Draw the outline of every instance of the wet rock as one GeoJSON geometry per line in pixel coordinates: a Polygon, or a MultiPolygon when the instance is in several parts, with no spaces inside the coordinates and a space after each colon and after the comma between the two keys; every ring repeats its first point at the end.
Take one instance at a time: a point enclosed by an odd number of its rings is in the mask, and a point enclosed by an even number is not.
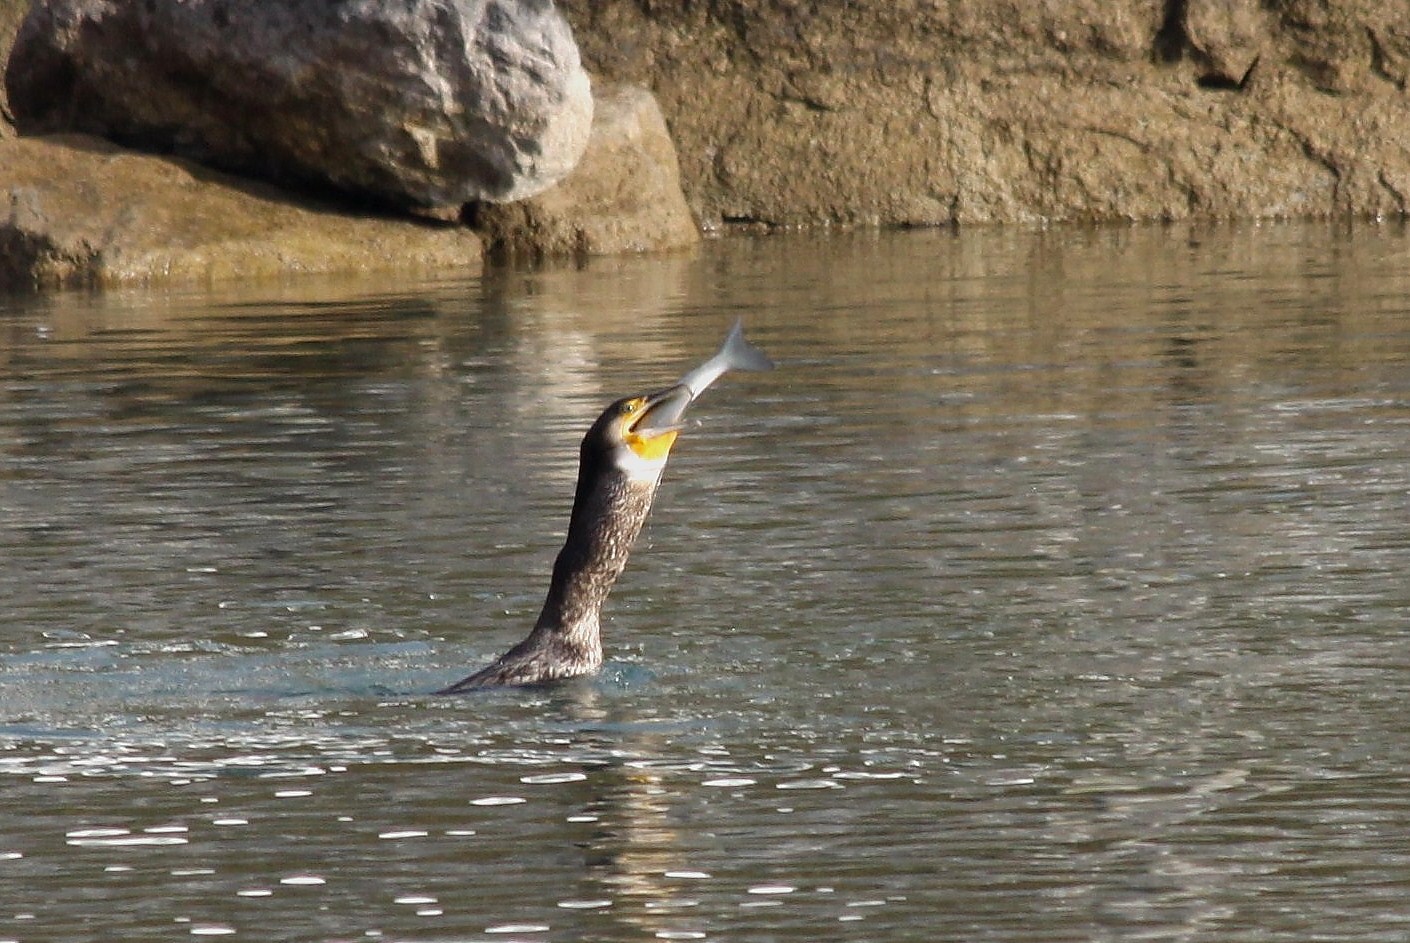
{"type": "Polygon", "coordinates": [[[566,175],[580,157],[591,124],[592,96],[570,29],[549,0],[406,0],[402,2],[307,0],[150,0],[141,4],[100,0],[39,0],[20,28],[6,74],[12,108],[23,130],[78,130],[149,148],[175,151],[221,167],[253,172],[283,181],[311,181],[397,205],[430,208],[480,200],[514,200],[538,192],[566,175]]]}
{"type": "Polygon", "coordinates": [[[377,270],[478,272],[481,259],[481,241],[466,229],[342,213],[263,185],[253,185],[179,160],[124,151],[102,140],[77,136],[0,139],[0,289],[261,278],[307,273],[363,272],[377,270]]]}
{"type": "Polygon", "coordinates": [[[677,156],[659,108],[650,92],[635,86],[599,86],[591,137],[580,164],[557,186],[521,202],[480,206],[475,212],[476,226],[493,252],[519,257],[541,257],[547,255],[598,255],[675,249],[695,244],[700,237],[681,190],[677,156]]]}

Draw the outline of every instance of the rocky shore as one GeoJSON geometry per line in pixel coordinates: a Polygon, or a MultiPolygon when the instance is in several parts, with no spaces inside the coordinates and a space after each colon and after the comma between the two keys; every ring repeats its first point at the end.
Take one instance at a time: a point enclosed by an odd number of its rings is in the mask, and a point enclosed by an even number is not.
{"type": "MultiPolygon", "coordinates": [[[[0,98],[0,284],[23,287],[90,285],[382,268],[478,270],[482,256],[586,255],[688,246],[704,232],[742,224],[760,227],[1257,219],[1405,214],[1410,196],[1410,25],[1401,4],[1384,0],[1076,0],[1061,4],[863,0],[857,2],[562,0],[559,4],[593,87],[591,128],[572,172],[547,189],[496,184],[509,202],[471,202],[434,179],[398,206],[349,201],[346,181],[303,187],[317,167],[273,184],[86,137],[37,133],[59,129],[103,130],[86,121],[26,123],[0,98]]],[[[0,0],[0,62],[6,59],[28,2],[0,0]]],[[[538,172],[511,153],[500,175],[538,172]]],[[[40,101],[53,83],[10,83],[40,101]]],[[[442,130],[421,131],[417,141],[446,139],[442,130]]],[[[205,131],[217,142],[240,134],[205,131]]]]}

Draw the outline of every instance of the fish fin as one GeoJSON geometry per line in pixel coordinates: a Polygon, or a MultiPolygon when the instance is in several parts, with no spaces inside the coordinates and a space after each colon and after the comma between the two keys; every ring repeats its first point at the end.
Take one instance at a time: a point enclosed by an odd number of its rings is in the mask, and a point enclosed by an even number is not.
{"type": "Polygon", "coordinates": [[[750,371],[765,371],[774,369],[775,364],[768,356],[744,338],[742,318],[738,318],[729,332],[721,348],[729,368],[750,371]]]}

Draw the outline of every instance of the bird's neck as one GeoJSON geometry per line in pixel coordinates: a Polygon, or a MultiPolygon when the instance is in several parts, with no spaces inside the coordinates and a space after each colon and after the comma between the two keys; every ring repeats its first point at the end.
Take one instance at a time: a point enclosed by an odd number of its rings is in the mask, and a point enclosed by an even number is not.
{"type": "Polygon", "coordinates": [[[599,624],[600,611],[611,589],[625,567],[633,543],[647,518],[657,483],[635,480],[616,472],[596,473],[587,468],[581,470],[578,490],[565,543],[554,564],[551,584],[535,630],[552,632],[564,642],[600,658],[601,646],[599,624]]]}

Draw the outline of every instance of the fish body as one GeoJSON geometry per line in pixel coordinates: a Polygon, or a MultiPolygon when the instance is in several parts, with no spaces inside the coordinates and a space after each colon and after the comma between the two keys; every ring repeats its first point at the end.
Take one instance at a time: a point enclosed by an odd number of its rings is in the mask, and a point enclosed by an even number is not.
{"type": "Polygon", "coordinates": [[[678,426],[688,406],[717,380],[730,370],[764,371],[773,369],[774,364],[770,358],[744,338],[741,318],[735,322],[718,351],[708,359],[682,376],[671,390],[678,391],[672,402],[659,406],[641,424],[642,430],[658,430],[671,426],[678,426]]]}

